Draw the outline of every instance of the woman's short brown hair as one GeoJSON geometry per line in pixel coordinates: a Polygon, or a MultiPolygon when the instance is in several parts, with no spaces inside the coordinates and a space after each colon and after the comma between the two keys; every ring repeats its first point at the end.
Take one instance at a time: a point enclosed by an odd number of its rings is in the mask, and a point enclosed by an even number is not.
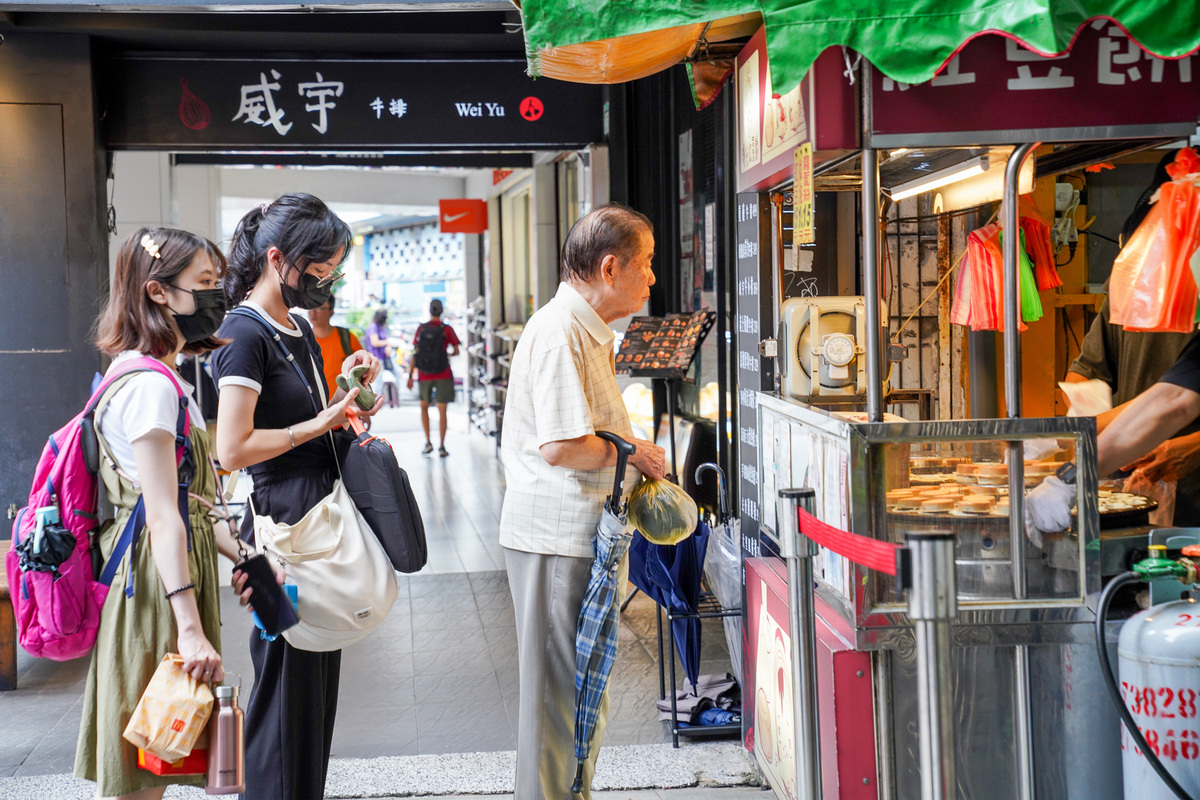
{"type": "MultiPolygon", "coordinates": [[[[189,265],[198,252],[205,251],[218,271],[218,278],[224,277],[227,261],[217,246],[205,238],[182,230],[165,228],[139,228],[126,239],[119,252],[108,301],[97,323],[95,344],[105,354],[113,356],[123,351],[132,350],[159,358],[173,352],[177,343],[177,328],[170,318],[173,314],[167,307],[152,300],[145,289],[151,279],[168,286],[189,265]],[[147,245],[142,244],[143,235],[150,237],[147,245]]],[[[226,344],[225,340],[210,338],[186,344],[182,352],[187,355],[204,353],[226,344]]]]}

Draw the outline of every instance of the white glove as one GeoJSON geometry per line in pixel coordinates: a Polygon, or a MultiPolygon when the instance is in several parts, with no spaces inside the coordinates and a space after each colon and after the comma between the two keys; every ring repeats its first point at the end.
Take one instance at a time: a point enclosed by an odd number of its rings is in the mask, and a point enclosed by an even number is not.
{"type": "Polygon", "coordinates": [[[1024,512],[1027,538],[1038,548],[1042,548],[1042,534],[1067,530],[1072,522],[1070,511],[1076,500],[1076,487],[1052,476],[1046,479],[1025,497],[1024,512]]]}

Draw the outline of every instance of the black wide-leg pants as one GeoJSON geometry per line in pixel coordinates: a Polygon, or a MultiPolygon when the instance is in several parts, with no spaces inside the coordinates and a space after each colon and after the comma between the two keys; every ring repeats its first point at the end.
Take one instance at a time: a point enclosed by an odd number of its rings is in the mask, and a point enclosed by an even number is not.
{"type": "MultiPolygon", "coordinates": [[[[323,800],[338,699],[341,651],[313,652],[293,648],[282,636],[267,642],[256,627],[251,629],[249,647],[255,675],[254,685],[245,706],[245,766],[246,790],[242,800],[323,800]]],[[[295,470],[287,474],[256,475],[252,498],[255,511],[284,524],[295,524],[331,491],[334,477],[328,473],[295,470]]],[[[242,538],[253,541],[252,514],[247,514],[242,531],[242,538]]]]}
{"type": "Polygon", "coordinates": [[[250,636],[250,651],[255,673],[255,683],[246,707],[246,800],[323,800],[338,697],[341,651],[316,653],[292,648],[282,636],[271,642],[262,639],[256,627],[250,636]]]}

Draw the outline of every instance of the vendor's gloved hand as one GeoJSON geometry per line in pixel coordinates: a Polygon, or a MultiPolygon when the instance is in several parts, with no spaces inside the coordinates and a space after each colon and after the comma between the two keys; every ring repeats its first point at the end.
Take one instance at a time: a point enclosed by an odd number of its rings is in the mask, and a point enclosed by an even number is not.
{"type": "Polygon", "coordinates": [[[1042,548],[1043,533],[1063,531],[1069,529],[1072,521],[1070,511],[1076,500],[1076,489],[1074,485],[1065,483],[1056,477],[1050,477],[1026,496],[1024,503],[1024,513],[1027,538],[1037,547],[1042,548]]]}

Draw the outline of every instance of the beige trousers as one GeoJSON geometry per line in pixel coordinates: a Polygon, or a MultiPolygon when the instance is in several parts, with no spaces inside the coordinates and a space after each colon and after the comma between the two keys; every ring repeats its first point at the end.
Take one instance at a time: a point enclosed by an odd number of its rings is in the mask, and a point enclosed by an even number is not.
{"type": "MultiPolygon", "coordinates": [[[[520,697],[518,713],[516,777],[514,800],[590,800],[595,763],[604,734],[609,703],[607,691],[604,697],[584,773],[583,792],[573,796],[570,791],[577,764],[574,753],[575,675],[575,640],[579,613],[590,576],[591,559],[528,553],[506,548],[507,573],[515,610],[518,651],[520,697]]],[[[628,559],[622,562],[618,584],[623,594],[628,568],[628,559]]]]}

